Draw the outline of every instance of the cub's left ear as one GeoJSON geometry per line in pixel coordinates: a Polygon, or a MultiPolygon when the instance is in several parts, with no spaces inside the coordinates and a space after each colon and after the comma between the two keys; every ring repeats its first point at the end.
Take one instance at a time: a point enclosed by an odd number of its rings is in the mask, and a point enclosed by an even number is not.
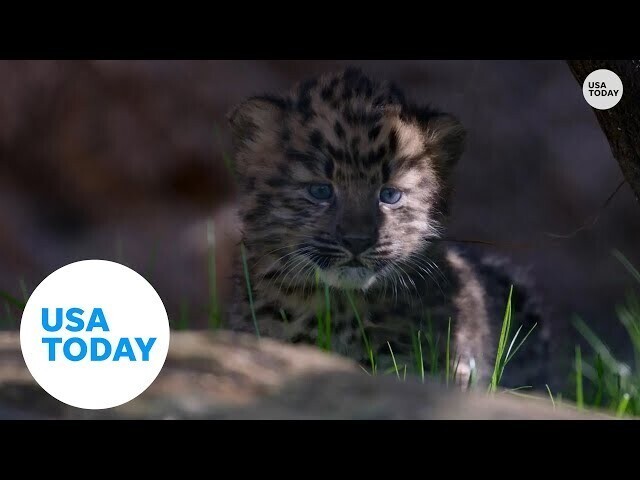
{"type": "Polygon", "coordinates": [[[275,137],[278,127],[281,122],[281,117],[286,104],[281,98],[268,96],[251,97],[235,107],[227,114],[227,119],[231,128],[234,147],[237,149],[241,149],[253,146],[262,142],[269,141],[270,137],[275,137]]]}
{"type": "Polygon", "coordinates": [[[425,143],[435,156],[444,160],[444,164],[449,168],[453,167],[457,163],[465,149],[466,130],[458,120],[457,118],[450,114],[436,113],[429,116],[421,121],[421,127],[425,136],[425,143]]]}

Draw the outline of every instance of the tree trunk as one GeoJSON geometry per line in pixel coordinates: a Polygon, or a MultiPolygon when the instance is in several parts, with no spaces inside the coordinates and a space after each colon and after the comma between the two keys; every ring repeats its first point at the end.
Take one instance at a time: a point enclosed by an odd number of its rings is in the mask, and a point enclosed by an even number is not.
{"type": "Polygon", "coordinates": [[[640,60],[627,61],[599,60],[571,60],[567,63],[581,87],[586,77],[595,70],[606,69],[613,71],[620,77],[623,85],[623,94],[619,104],[608,110],[600,110],[594,109],[597,119],[609,142],[614,156],[618,163],[627,182],[631,186],[636,198],[640,203],[640,60]]]}

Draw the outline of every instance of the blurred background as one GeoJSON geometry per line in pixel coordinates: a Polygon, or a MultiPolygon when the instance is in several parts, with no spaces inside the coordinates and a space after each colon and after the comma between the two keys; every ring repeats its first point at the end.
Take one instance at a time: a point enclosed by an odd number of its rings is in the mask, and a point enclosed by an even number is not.
{"type": "MultiPolygon", "coordinates": [[[[614,311],[634,282],[610,252],[617,248],[640,267],[640,207],[625,184],[593,226],[567,239],[555,240],[544,233],[569,234],[594,215],[623,178],[605,137],[566,64],[560,61],[466,61],[4,61],[0,62],[0,291],[21,299],[49,274],[69,262],[92,258],[115,260],[130,266],[148,278],[162,296],[172,321],[188,319],[189,327],[205,328],[211,303],[211,252],[216,253],[216,288],[223,303],[229,293],[230,259],[237,246],[229,227],[235,191],[226,166],[231,144],[224,116],[231,106],[250,95],[282,90],[307,77],[355,64],[377,78],[396,81],[409,97],[456,113],[468,130],[468,149],[458,167],[450,237],[495,242],[487,251],[503,253],[529,269],[552,312],[553,353],[561,378],[568,369],[577,337],[571,321],[578,314],[623,358],[631,353],[629,341],[614,311]]],[[[16,328],[19,314],[0,298],[0,328],[16,328]]]]}

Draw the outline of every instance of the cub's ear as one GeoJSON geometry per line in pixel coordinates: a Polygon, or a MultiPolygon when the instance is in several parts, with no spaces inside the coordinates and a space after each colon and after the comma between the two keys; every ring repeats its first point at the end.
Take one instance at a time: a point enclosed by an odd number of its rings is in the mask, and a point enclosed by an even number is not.
{"type": "Polygon", "coordinates": [[[427,146],[436,157],[441,159],[443,167],[449,169],[455,166],[465,149],[466,131],[457,118],[452,115],[443,113],[433,113],[420,120],[421,128],[425,136],[425,142],[427,146]]]}
{"type": "Polygon", "coordinates": [[[227,115],[227,119],[231,128],[234,149],[240,150],[248,148],[251,149],[262,143],[267,142],[276,136],[286,107],[286,102],[282,99],[278,97],[264,96],[249,98],[233,108],[227,115]]]}

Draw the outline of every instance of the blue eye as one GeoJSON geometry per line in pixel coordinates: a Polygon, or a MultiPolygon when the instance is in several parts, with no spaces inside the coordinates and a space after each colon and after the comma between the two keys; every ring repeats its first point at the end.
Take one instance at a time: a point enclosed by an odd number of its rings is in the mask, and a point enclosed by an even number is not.
{"type": "Polygon", "coordinates": [[[333,194],[333,189],[331,185],[327,184],[313,184],[308,186],[308,190],[311,196],[319,200],[327,200],[331,198],[333,194]]]}
{"type": "Polygon", "coordinates": [[[379,197],[381,202],[388,204],[395,204],[401,199],[402,195],[401,191],[391,187],[386,187],[381,189],[379,197]]]}

